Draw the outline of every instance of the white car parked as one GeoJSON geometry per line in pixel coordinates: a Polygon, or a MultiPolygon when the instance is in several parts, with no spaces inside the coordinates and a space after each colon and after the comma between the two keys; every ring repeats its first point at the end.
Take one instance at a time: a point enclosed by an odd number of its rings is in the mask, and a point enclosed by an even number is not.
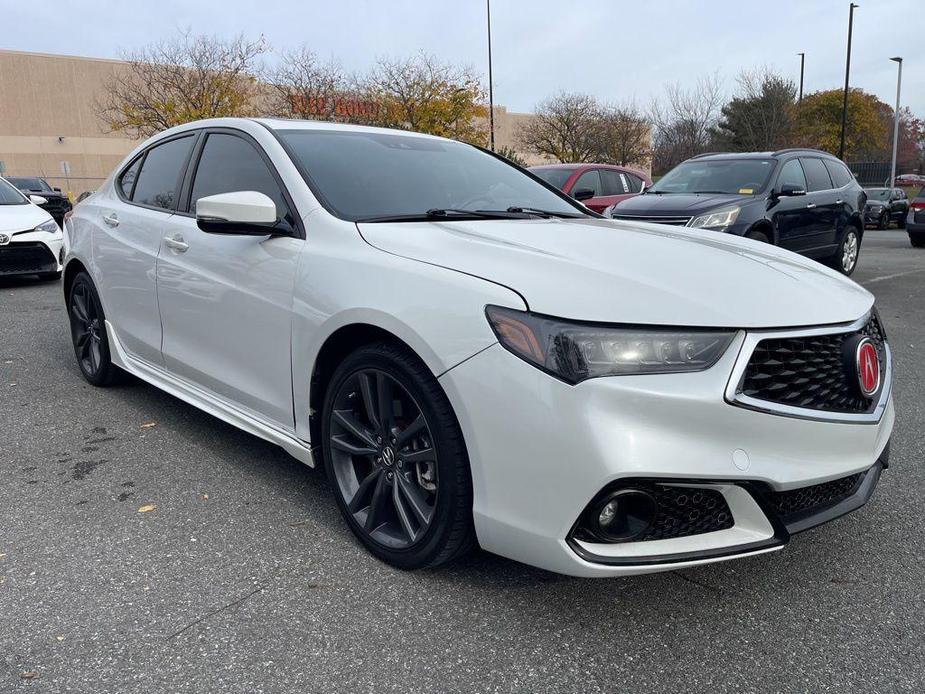
{"type": "Polygon", "coordinates": [[[313,122],[221,119],[175,127],[141,144],[95,194],[77,207],[67,224],[65,287],[77,359],[88,382],[105,386],[123,369],[236,426],[278,444],[305,463],[325,465],[335,497],[351,530],[373,554],[403,569],[437,565],[477,544],[493,552],[568,575],[602,576],[659,571],[776,550],[795,533],[861,506],[870,497],[887,460],[893,422],[891,353],[870,293],[839,274],[798,255],[750,240],[670,227],[605,220],[506,161],[470,145],[411,133],[313,122]]]}
{"type": "Polygon", "coordinates": [[[50,214],[37,205],[46,203],[45,199],[39,196],[26,196],[6,180],[0,177],[0,277],[19,275],[37,275],[42,279],[57,279],[61,275],[63,254],[63,233],[50,214]]]}

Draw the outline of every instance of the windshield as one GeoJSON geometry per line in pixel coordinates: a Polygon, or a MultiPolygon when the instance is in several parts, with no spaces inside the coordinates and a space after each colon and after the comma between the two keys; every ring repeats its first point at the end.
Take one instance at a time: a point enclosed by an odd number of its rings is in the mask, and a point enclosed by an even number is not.
{"type": "Polygon", "coordinates": [[[7,180],[21,190],[38,191],[45,191],[49,192],[52,190],[44,180],[36,177],[9,177],[7,180]]]}
{"type": "Polygon", "coordinates": [[[866,191],[869,199],[885,200],[889,200],[890,196],[890,189],[881,188],[879,189],[869,189],[866,191]]]}
{"type": "Polygon", "coordinates": [[[645,192],[650,193],[703,193],[751,195],[756,194],[765,187],[774,168],[775,160],[765,159],[726,159],[724,160],[692,160],[684,162],[673,169],[645,192]]]}
{"type": "Polygon", "coordinates": [[[0,205],[10,205],[27,204],[28,200],[13,186],[0,177],[0,205]]]}
{"type": "Polygon", "coordinates": [[[550,168],[530,168],[531,173],[532,173],[558,189],[562,190],[566,182],[574,172],[574,169],[550,168]]]}
{"type": "Polygon", "coordinates": [[[472,146],[457,142],[410,135],[360,131],[322,130],[283,130],[277,131],[304,172],[312,189],[335,214],[350,221],[369,221],[394,217],[426,217],[435,210],[504,211],[512,207],[537,209],[568,216],[583,216],[581,210],[516,168],[472,146]]]}

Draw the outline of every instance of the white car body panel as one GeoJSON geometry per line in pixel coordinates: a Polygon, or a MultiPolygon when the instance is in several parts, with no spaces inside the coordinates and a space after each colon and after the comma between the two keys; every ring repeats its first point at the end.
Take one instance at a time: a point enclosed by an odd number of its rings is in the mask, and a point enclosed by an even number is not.
{"type": "Polygon", "coordinates": [[[342,329],[361,324],[386,331],[409,346],[437,378],[450,400],[464,434],[474,485],[473,517],[479,542],[487,550],[548,569],[579,576],[610,576],[695,566],[732,556],[686,559],[666,564],[609,565],[582,559],[565,539],[591,498],[608,483],[626,477],[727,480],[721,489],[736,519],[732,529],[674,540],[591,547],[594,554],[632,560],[637,555],[742,547],[736,557],[772,551],[777,547],[747,548],[773,531],[735,480],[761,481],[781,491],[832,480],[870,468],[887,446],[895,415],[889,399],[876,423],[848,424],[771,414],[729,404],[725,395],[740,348],[754,331],[855,322],[870,311],[874,298],[858,285],[800,256],[744,239],[660,226],[597,220],[499,220],[358,224],[336,218],[321,206],[269,127],[337,128],[328,124],[216,119],[174,128],[155,139],[202,127],[234,128],[251,135],[269,156],[294,202],[306,238],[231,236],[202,233],[191,216],[146,209],[120,201],[111,178],[77,208],[67,227],[67,259],[86,266],[99,291],[116,365],[232,424],[279,445],[307,464],[313,464],[311,377],[321,348],[342,329]],[[732,345],[712,368],[694,373],[596,378],[571,386],[533,367],[500,346],[484,315],[489,304],[580,320],[614,323],[730,327],[739,331],[732,345]],[[163,243],[178,234],[190,248],[179,253],[163,243]],[[117,212],[120,226],[109,226],[102,217],[117,212]]]}
{"type": "MultiPolygon", "coordinates": [[[[39,225],[54,220],[49,213],[30,201],[23,204],[0,205],[0,233],[8,239],[6,245],[14,245],[20,243],[30,243],[39,242],[46,246],[56,261],[60,258],[64,240],[63,234],[60,228],[54,234],[43,231],[31,231],[39,225]]],[[[62,264],[58,261],[56,271],[62,270],[62,264]]]]}

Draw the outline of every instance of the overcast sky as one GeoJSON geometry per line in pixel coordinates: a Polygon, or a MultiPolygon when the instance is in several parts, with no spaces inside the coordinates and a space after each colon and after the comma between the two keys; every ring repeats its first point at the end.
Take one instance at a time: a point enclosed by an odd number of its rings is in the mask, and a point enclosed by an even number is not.
{"type": "MultiPolygon", "coordinates": [[[[843,86],[849,2],[841,0],[692,1],[668,0],[492,0],[492,23],[495,102],[515,111],[531,111],[541,99],[561,90],[586,92],[607,101],[635,100],[643,106],[670,81],[693,82],[701,75],[719,70],[727,92],[735,88],[735,75],[743,68],[767,65],[799,81],[799,52],[806,52],[805,92],[843,86]]],[[[4,1],[1,48],[97,57],[120,57],[121,50],[135,48],[185,29],[222,36],[263,34],[273,48],[288,48],[305,43],[324,58],[335,57],[348,71],[362,71],[381,55],[403,56],[421,49],[449,62],[468,64],[487,76],[485,0],[266,0],[166,0],[133,2],[101,0],[60,0],[52,5],[4,1]]],[[[903,100],[919,117],[925,117],[925,2],[921,0],[861,0],[855,16],[850,83],[894,104],[897,66],[888,59],[898,54],[904,57],[903,100]]]]}

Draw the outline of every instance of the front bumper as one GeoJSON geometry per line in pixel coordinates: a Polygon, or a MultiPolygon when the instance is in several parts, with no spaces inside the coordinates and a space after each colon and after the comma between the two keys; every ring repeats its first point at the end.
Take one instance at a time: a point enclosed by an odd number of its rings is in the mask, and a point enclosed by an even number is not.
{"type": "Polygon", "coordinates": [[[62,271],[63,249],[63,237],[60,231],[55,234],[49,234],[45,232],[31,232],[15,234],[8,244],[0,246],[0,277],[54,273],[62,271]]]}
{"type": "MultiPolygon", "coordinates": [[[[894,413],[891,397],[877,422],[843,423],[784,416],[729,404],[723,396],[745,336],[741,334],[716,366],[699,373],[601,378],[570,386],[530,366],[496,344],[440,376],[460,421],[469,450],[474,486],[474,521],[480,543],[485,549],[545,569],[576,576],[608,576],[674,569],[779,549],[797,529],[769,510],[761,490],[780,493],[864,473],[868,486],[837,507],[844,513],[865,502],[874,488],[893,425],[894,413]],[[575,540],[572,530],[590,501],[609,485],[635,478],[704,486],[721,491],[735,520],[730,529],[671,539],[609,544],[575,540]]],[[[826,510],[814,520],[825,521],[835,511],[826,510]]]]}
{"type": "Polygon", "coordinates": [[[864,213],[864,224],[877,224],[881,215],[883,214],[885,208],[869,209],[865,208],[864,213]]]}

